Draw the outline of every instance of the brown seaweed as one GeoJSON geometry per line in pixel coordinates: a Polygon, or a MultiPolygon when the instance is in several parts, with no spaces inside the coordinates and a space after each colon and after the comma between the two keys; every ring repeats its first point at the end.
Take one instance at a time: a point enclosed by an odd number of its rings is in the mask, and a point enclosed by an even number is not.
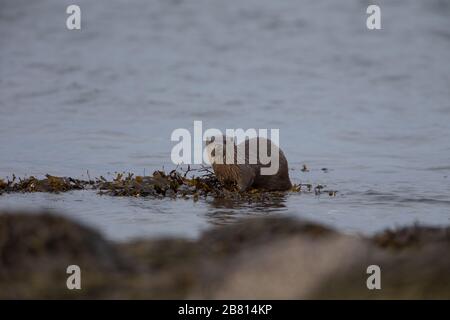
{"type": "MultiPolygon", "coordinates": [[[[235,185],[223,185],[209,168],[204,167],[192,169],[188,166],[187,170],[176,169],[167,173],[162,170],[154,171],[151,176],[142,176],[131,173],[116,173],[114,178],[108,180],[102,176],[93,179],[85,180],[76,179],[69,177],[60,177],[47,174],[42,180],[33,176],[26,178],[18,178],[14,176],[6,181],[0,179],[0,194],[18,192],[26,193],[33,192],[61,193],[76,190],[97,190],[100,195],[138,197],[173,198],[191,198],[195,201],[201,198],[211,197],[243,200],[260,200],[269,199],[274,196],[285,194],[287,192],[270,192],[258,189],[254,189],[244,192],[239,192],[235,185]]],[[[325,189],[324,185],[318,184],[314,186],[310,184],[295,184],[289,192],[296,193],[309,193],[317,195],[326,194],[330,196],[335,196],[337,191],[325,189]]]]}
{"type": "Polygon", "coordinates": [[[81,180],[68,177],[60,177],[54,176],[47,174],[44,179],[39,179],[31,175],[29,178],[17,178],[14,174],[12,180],[8,179],[6,183],[4,180],[0,180],[0,192],[44,192],[55,193],[66,192],[72,190],[80,190],[85,189],[89,182],[81,180]]]}

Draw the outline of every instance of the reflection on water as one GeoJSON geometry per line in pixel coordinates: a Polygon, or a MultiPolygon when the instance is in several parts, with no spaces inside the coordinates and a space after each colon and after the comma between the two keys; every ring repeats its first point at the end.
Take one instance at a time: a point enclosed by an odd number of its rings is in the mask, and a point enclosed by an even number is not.
{"type": "Polygon", "coordinates": [[[450,223],[450,125],[450,66],[448,60],[450,49],[450,0],[422,0],[379,1],[382,11],[382,30],[372,32],[365,28],[367,1],[338,3],[334,1],[206,0],[191,1],[141,0],[77,1],[82,9],[82,31],[68,32],[64,25],[66,2],[54,0],[2,0],[0,10],[0,177],[50,174],[86,178],[87,169],[93,177],[112,172],[131,171],[140,174],[162,168],[170,170],[171,134],[175,128],[192,128],[193,120],[201,120],[207,128],[279,128],[281,145],[289,161],[292,182],[322,184],[339,191],[336,197],[290,194],[261,202],[234,202],[210,199],[197,201],[99,197],[93,192],[78,192],[56,195],[34,194],[13,194],[0,196],[0,208],[48,208],[95,226],[113,238],[122,239],[139,236],[180,235],[192,237],[211,224],[229,223],[242,216],[283,214],[316,220],[350,232],[370,233],[385,228],[418,222],[441,225],[450,223]],[[311,171],[300,171],[305,163],[311,171]]]}
{"type": "Polygon", "coordinates": [[[268,212],[275,211],[279,211],[280,208],[284,208],[287,195],[279,193],[274,193],[269,197],[262,199],[246,200],[226,199],[220,198],[216,198],[206,202],[214,209],[241,209],[250,208],[254,211],[263,211],[268,212]]]}
{"type": "Polygon", "coordinates": [[[288,194],[273,194],[270,198],[258,199],[250,201],[246,199],[245,200],[216,198],[208,199],[205,203],[210,207],[206,215],[209,222],[214,225],[221,225],[233,222],[242,217],[255,216],[261,216],[284,212],[286,207],[285,203],[288,196],[288,194]]]}

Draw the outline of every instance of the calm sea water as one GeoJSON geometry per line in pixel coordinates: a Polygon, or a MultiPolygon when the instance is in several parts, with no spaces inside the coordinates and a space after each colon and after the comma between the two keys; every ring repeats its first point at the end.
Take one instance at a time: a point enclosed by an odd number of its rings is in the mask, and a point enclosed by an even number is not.
{"type": "Polygon", "coordinates": [[[0,208],[52,209],[99,229],[111,238],[121,240],[133,237],[171,235],[194,237],[203,229],[215,224],[230,223],[240,216],[289,215],[321,222],[347,232],[369,234],[384,228],[413,224],[449,225],[450,219],[450,1],[378,1],[382,14],[382,31],[368,31],[365,26],[367,1],[178,0],[140,1],[77,1],[82,11],[82,31],[68,31],[65,26],[66,8],[72,1],[50,1],[0,0],[0,177],[50,174],[86,178],[87,169],[92,177],[116,171],[151,172],[162,167],[172,169],[170,133],[177,128],[192,128],[194,120],[203,120],[204,127],[229,128],[279,128],[281,145],[290,163],[292,182],[321,183],[339,191],[337,197],[291,194],[263,203],[235,203],[212,200],[163,200],[108,197],[85,191],[62,194],[12,194],[0,196],[0,208]],[[311,169],[308,173],[300,170],[304,163],[311,169]]]}

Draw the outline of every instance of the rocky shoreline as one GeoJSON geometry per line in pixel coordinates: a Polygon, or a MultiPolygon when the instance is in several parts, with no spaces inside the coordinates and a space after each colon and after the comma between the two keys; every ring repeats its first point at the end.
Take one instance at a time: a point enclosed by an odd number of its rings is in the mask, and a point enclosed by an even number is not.
{"type": "Polygon", "coordinates": [[[79,299],[121,298],[126,299],[200,298],[211,299],[227,298],[264,299],[337,299],[404,299],[409,298],[450,299],[450,227],[442,228],[415,226],[394,230],[388,230],[371,237],[347,235],[317,224],[285,217],[249,218],[227,226],[217,227],[205,232],[196,240],[170,238],[137,240],[124,243],[115,243],[104,238],[96,231],[56,215],[46,213],[0,212],[0,299],[52,298],[79,299]],[[66,267],[74,264],[81,267],[82,290],[68,290],[66,267]],[[378,265],[381,270],[381,290],[369,290],[366,285],[368,265],[378,265]]]}

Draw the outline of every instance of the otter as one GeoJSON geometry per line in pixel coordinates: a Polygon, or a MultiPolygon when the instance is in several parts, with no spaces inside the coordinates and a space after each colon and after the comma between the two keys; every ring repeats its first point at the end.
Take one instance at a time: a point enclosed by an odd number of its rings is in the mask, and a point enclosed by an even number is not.
{"type": "Polygon", "coordinates": [[[220,137],[211,137],[207,139],[206,145],[208,156],[215,174],[220,182],[227,184],[232,184],[236,185],[239,191],[248,191],[250,188],[261,189],[268,191],[285,191],[292,188],[292,184],[289,177],[288,164],[286,157],[280,148],[269,139],[260,137],[248,139],[238,145],[229,137],[222,136],[222,140],[220,137]],[[262,150],[262,156],[266,156],[270,155],[270,160],[275,159],[278,153],[278,165],[275,172],[270,172],[272,161],[262,161],[259,154],[260,146],[264,146],[264,142],[267,146],[266,150],[262,150]],[[234,150],[233,155],[226,154],[231,150],[234,150]],[[232,143],[232,147],[228,146],[232,143]]]}

